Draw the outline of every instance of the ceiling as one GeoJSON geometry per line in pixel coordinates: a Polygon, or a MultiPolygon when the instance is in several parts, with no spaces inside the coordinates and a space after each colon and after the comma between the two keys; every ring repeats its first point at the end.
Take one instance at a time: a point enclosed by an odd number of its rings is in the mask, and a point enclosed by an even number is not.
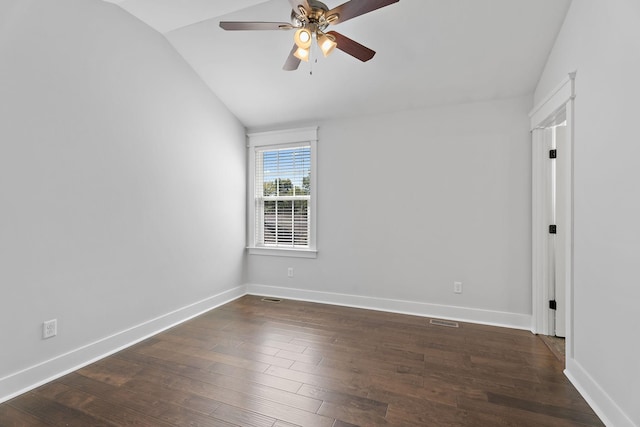
{"type": "MultiPolygon", "coordinates": [[[[333,29],[375,50],[377,54],[371,61],[363,63],[338,50],[326,59],[320,55],[316,63],[302,63],[296,72],[283,71],[282,66],[293,45],[293,31],[225,31],[218,27],[221,20],[240,20],[288,22],[291,8],[288,0],[104,0],[117,4],[163,34],[225,104],[247,128],[257,129],[340,117],[396,111],[519,96],[532,93],[572,0],[401,0],[397,3],[337,25],[333,29]]],[[[347,0],[324,0],[330,9],[347,0]]]]}

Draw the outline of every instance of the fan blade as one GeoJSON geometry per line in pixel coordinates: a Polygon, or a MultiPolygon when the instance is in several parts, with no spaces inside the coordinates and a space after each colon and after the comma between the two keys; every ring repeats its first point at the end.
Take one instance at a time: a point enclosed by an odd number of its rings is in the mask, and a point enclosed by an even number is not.
{"type": "Polygon", "coordinates": [[[299,8],[300,5],[304,7],[304,9],[308,12],[312,10],[307,0],[289,0],[290,3],[293,11],[298,15],[300,13],[299,8]]]}
{"type": "Polygon", "coordinates": [[[298,48],[298,46],[294,44],[294,45],[284,65],[283,66],[283,70],[289,71],[293,71],[297,69],[298,68],[301,61],[300,59],[295,56],[294,55],[294,54],[298,48]]]}
{"type": "Polygon", "coordinates": [[[339,17],[331,24],[337,24],[381,8],[397,2],[400,0],[351,0],[325,13],[326,16],[330,16],[335,14],[339,17]]]}
{"type": "Polygon", "coordinates": [[[337,48],[350,55],[358,59],[363,62],[365,62],[373,58],[376,52],[366,47],[343,35],[334,31],[326,33],[334,37],[337,44],[337,48]]]}
{"type": "Polygon", "coordinates": [[[219,26],[225,30],[288,30],[293,28],[292,24],[280,22],[252,22],[246,21],[242,22],[228,21],[221,21],[219,26]]]}

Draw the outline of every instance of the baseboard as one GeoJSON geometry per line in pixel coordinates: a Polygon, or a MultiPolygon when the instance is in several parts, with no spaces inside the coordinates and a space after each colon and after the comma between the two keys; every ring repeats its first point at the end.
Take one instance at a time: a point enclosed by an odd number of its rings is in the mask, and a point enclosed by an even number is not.
{"type": "Polygon", "coordinates": [[[389,299],[316,291],[269,286],[254,284],[247,284],[247,294],[299,300],[382,311],[437,318],[526,330],[532,330],[532,317],[529,315],[453,306],[442,305],[411,301],[389,299]]]}
{"type": "Polygon", "coordinates": [[[242,296],[246,294],[246,286],[239,286],[176,310],[94,342],[7,376],[0,378],[0,403],[8,400],[55,379],[119,351],[156,334],[242,296]]]}
{"type": "Polygon", "coordinates": [[[564,372],[566,376],[606,426],[611,427],[638,427],[611,398],[589,374],[574,358],[567,358],[566,363],[566,368],[564,372]]]}

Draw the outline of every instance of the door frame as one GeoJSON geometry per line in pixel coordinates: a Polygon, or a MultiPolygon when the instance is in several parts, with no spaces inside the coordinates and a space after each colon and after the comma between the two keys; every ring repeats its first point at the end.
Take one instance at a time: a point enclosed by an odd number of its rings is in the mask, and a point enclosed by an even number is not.
{"type": "Polygon", "coordinates": [[[561,83],[530,112],[532,140],[532,332],[537,334],[554,335],[556,331],[551,331],[548,302],[549,287],[548,260],[549,252],[547,244],[548,232],[548,187],[547,174],[549,162],[544,129],[560,110],[566,109],[566,144],[565,155],[555,161],[563,161],[562,167],[566,168],[567,176],[565,191],[566,198],[562,201],[565,215],[558,221],[568,225],[562,232],[566,233],[565,258],[567,264],[565,269],[566,303],[566,349],[567,357],[573,357],[573,214],[573,175],[574,121],[575,83],[576,71],[568,74],[561,83]]]}

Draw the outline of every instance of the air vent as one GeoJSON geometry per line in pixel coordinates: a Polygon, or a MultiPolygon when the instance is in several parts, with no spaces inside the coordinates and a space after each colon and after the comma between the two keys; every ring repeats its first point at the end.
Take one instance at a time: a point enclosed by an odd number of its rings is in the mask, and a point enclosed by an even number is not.
{"type": "Polygon", "coordinates": [[[437,326],[449,327],[454,328],[458,328],[459,326],[458,322],[445,320],[439,319],[430,319],[430,324],[437,326]]]}
{"type": "Polygon", "coordinates": [[[279,303],[283,300],[276,298],[265,297],[260,300],[264,302],[275,303],[279,303]]]}

